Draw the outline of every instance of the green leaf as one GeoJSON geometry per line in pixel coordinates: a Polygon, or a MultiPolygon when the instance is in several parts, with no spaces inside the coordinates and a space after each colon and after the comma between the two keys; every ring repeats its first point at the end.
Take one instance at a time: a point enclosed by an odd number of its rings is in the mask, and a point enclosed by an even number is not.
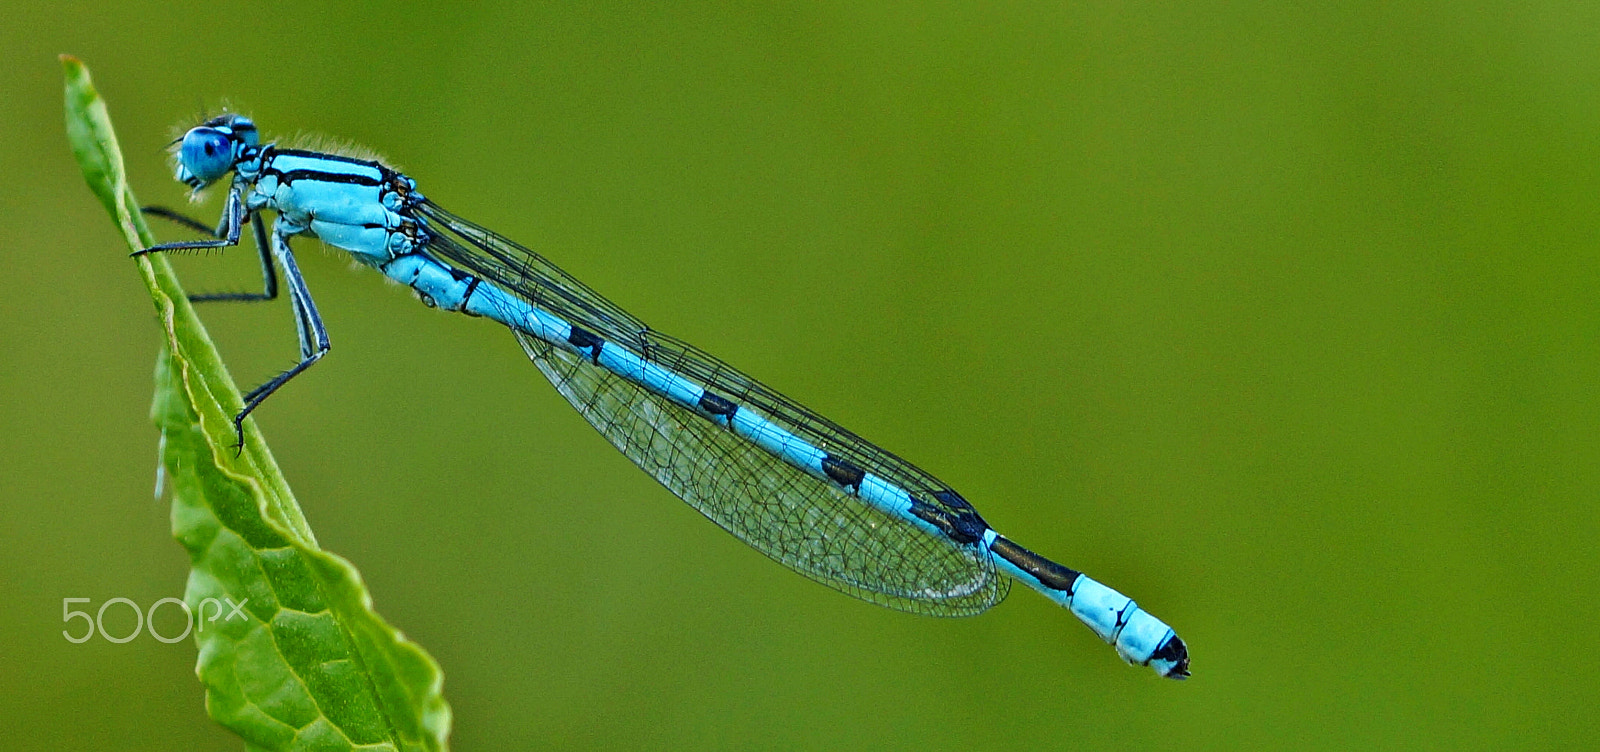
{"type": "MultiPolygon", "coordinates": [[[[431,657],[376,614],[357,570],[348,561],[321,549],[253,420],[245,422],[245,444],[236,456],[231,415],[242,406],[240,395],[164,257],[154,253],[134,261],[156,306],[166,341],[157,363],[153,418],[161,432],[163,469],[172,487],[172,533],[189,553],[192,566],[184,599],[196,615],[197,669],[210,715],[259,750],[445,750],[451,711],[441,695],[442,673],[431,657]]],[[[110,212],[130,251],[154,244],[125,178],[121,154],[105,107],[80,60],[63,55],[68,140],[90,186],[110,212]]]]}

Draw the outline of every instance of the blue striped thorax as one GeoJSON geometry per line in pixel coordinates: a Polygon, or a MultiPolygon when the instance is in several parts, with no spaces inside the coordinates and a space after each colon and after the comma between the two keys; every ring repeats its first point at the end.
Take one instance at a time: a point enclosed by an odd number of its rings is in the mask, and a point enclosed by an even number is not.
{"type": "Polygon", "coordinates": [[[375,267],[425,246],[427,234],[408,210],[423,200],[413,180],[374,161],[259,144],[257,128],[248,118],[230,114],[211,119],[185,133],[177,150],[176,178],[199,191],[232,171],[237,174],[244,205],[251,212],[268,208],[278,214],[275,227],[281,235],[311,234],[375,267]]]}

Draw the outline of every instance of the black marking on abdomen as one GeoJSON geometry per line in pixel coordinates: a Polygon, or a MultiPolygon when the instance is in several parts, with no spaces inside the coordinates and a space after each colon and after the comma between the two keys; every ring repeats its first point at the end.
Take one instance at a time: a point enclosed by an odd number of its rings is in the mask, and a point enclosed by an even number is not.
{"type": "Polygon", "coordinates": [[[470,281],[461,299],[459,306],[459,312],[471,316],[476,317],[481,315],[468,310],[468,303],[481,281],[479,277],[470,277],[470,281]]]}
{"type": "Polygon", "coordinates": [[[945,489],[931,493],[933,497],[950,509],[958,512],[971,511],[976,517],[976,512],[973,506],[952,489],[945,489]]]}
{"type": "Polygon", "coordinates": [[[837,458],[833,454],[828,454],[823,458],[821,465],[824,472],[827,476],[839,485],[850,488],[859,493],[861,483],[863,482],[865,473],[863,469],[845,460],[837,458]]]}
{"type": "MultiPolygon", "coordinates": [[[[965,545],[974,543],[982,539],[983,535],[989,528],[985,521],[962,500],[965,510],[950,511],[912,496],[911,501],[910,513],[934,526],[954,542],[965,545]]],[[[954,495],[953,490],[947,493],[954,495]]],[[[935,493],[936,498],[941,493],[935,493]]]]}
{"type": "Polygon", "coordinates": [[[578,349],[590,349],[590,357],[597,362],[599,355],[604,344],[604,340],[597,335],[573,324],[567,341],[578,349]]]}
{"type": "Polygon", "coordinates": [[[1145,665],[1158,660],[1170,661],[1175,664],[1174,668],[1167,675],[1176,678],[1182,678],[1190,676],[1189,665],[1189,659],[1185,643],[1175,634],[1155,651],[1145,665]]]}
{"type": "Polygon", "coordinates": [[[1081,573],[1052,561],[1029,550],[1002,536],[997,536],[990,546],[991,551],[1033,577],[1046,587],[1071,594],[1075,583],[1081,573]]]}
{"type": "Polygon", "coordinates": [[[731,423],[734,415],[740,407],[736,404],[707,390],[702,393],[697,406],[703,411],[714,416],[724,417],[731,423]]]}

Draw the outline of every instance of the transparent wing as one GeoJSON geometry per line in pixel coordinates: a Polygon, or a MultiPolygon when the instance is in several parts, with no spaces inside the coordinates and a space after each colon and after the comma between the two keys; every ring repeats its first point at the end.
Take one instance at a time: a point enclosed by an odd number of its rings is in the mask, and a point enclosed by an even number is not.
{"type": "Polygon", "coordinates": [[[990,563],[969,547],[952,545],[862,503],[834,487],[800,471],[723,428],[574,354],[520,332],[515,333],[529,356],[563,396],[619,450],[675,494],[740,539],[774,559],[814,579],[862,599],[903,610],[944,615],[964,615],[982,611],[1003,595],[1004,578],[995,577],[990,563]]]}
{"type": "MultiPolygon", "coordinates": [[[[565,398],[621,452],[694,508],[754,548],[813,579],[867,601],[907,611],[949,616],[979,613],[1004,598],[1010,585],[982,546],[931,533],[896,516],[879,511],[836,486],[805,473],[723,427],[585,359],[522,332],[515,332],[528,355],[565,398]]],[[[969,504],[931,475],[847,431],[696,348],[652,330],[535,253],[427,203],[417,209],[432,231],[429,249],[443,259],[581,327],[704,386],[843,459],[898,486],[938,515],[979,519],[969,504]]]]}

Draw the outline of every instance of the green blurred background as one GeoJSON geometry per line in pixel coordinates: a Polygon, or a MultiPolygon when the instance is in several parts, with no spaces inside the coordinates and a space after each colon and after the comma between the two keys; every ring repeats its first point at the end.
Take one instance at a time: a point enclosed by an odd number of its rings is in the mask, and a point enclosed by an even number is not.
{"type": "MultiPolygon", "coordinates": [[[[657,327],[694,342],[943,477],[1009,536],[1132,595],[1190,642],[1195,678],[1180,685],[1127,666],[1066,613],[1024,589],[982,618],[942,621],[874,608],[808,582],[727,537],[612,451],[543,381],[501,328],[432,311],[311,241],[299,257],[333,337],[333,354],[257,414],[322,543],[362,568],[382,613],[443,663],[458,749],[555,749],[1568,748],[1594,743],[1600,669],[1597,547],[1600,289],[1600,6],[1593,3],[1237,4],[928,4],[532,6],[523,3],[230,5],[11,2],[0,27],[0,247],[10,285],[0,299],[0,509],[0,719],[11,749],[241,749],[203,710],[192,643],[65,641],[61,599],[127,597],[142,605],[182,593],[187,563],[152,492],[157,435],[146,417],[159,330],[131,261],[67,153],[57,53],[81,55],[108,101],[142,200],[182,205],[162,150],[174,127],[225,102],[255,116],[268,136],[310,130],[350,138],[389,156],[441,204],[532,246],[657,327]]],[[[232,371],[248,387],[292,362],[296,345],[288,306],[203,308],[232,371]]],[[[191,291],[258,285],[252,250],[178,261],[191,291]]],[[[114,608],[107,631],[132,627],[114,608]]]]}

